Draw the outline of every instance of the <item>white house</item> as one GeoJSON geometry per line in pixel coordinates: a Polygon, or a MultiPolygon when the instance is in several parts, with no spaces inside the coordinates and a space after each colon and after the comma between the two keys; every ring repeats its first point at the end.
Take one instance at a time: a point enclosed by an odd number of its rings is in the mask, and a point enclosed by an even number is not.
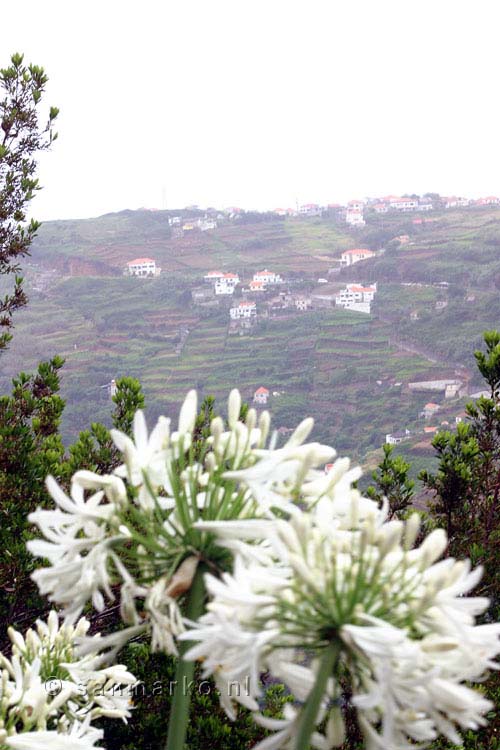
{"type": "Polygon", "coordinates": [[[391,196],[388,200],[390,207],[394,210],[405,212],[418,210],[419,206],[419,202],[418,199],[403,197],[399,197],[391,196]]]}
{"type": "Polygon", "coordinates": [[[388,212],[388,207],[386,203],[378,203],[373,205],[373,210],[378,214],[383,214],[388,212]]]}
{"type": "Polygon", "coordinates": [[[368,249],[354,249],[345,251],[341,255],[341,266],[344,267],[352,265],[356,263],[370,258],[377,254],[373,251],[368,249]]]}
{"type": "Polygon", "coordinates": [[[159,275],[160,269],[156,267],[155,259],[147,258],[137,258],[127,263],[127,271],[129,275],[139,276],[142,277],[159,275]]]}
{"type": "Polygon", "coordinates": [[[352,226],[364,226],[366,222],[364,220],[362,211],[356,209],[354,210],[348,210],[346,213],[346,223],[352,226]]]}
{"type": "Polygon", "coordinates": [[[250,318],[256,316],[256,304],[253,302],[241,301],[238,306],[230,308],[230,316],[232,320],[238,320],[244,318],[250,318]]]}
{"type": "Polygon", "coordinates": [[[282,283],[282,279],[280,275],[274,272],[264,269],[263,271],[259,271],[253,274],[253,282],[262,282],[265,284],[277,284],[282,283]]]}
{"type": "Polygon", "coordinates": [[[400,431],[390,434],[386,434],[385,439],[385,444],[396,445],[400,443],[410,435],[410,431],[406,428],[404,431],[400,431]]]}
{"type": "Polygon", "coordinates": [[[356,284],[348,284],[345,289],[341,290],[339,294],[336,298],[336,305],[345,306],[353,302],[372,302],[377,291],[377,282],[366,287],[356,284]]]}
{"type": "Polygon", "coordinates": [[[270,394],[269,390],[266,388],[261,386],[255,391],[253,399],[254,403],[266,405],[270,394]]]}
{"type": "Polygon", "coordinates": [[[341,290],[335,299],[336,305],[347,309],[367,314],[371,314],[371,304],[377,290],[377,283],[364,287],[358,284],[348,284],[345,289],[341,290]]]}
{"type": "Polygon", "coordinates": [[[215,279],[215,295],[232,295],[236,286],[239,282],[239,275],[231,273],[227,273],[222,275],[222,277],[215,279]]]}

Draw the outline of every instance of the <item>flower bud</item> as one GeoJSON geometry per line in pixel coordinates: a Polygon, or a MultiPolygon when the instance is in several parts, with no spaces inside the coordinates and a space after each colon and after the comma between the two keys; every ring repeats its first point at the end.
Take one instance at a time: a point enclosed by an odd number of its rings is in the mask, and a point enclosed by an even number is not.
{"type": "Polygon", "coordinates": [[[193,432],[196,417],[197,409],[197,394],[195,390],[191,390],[187,395],[181,408],[179,416],[178,431],[180,435],[193,432]]]}
{"type": "Polygon", "coordinates": [[[290,437],[286,444],[286,447],[292,447],[300,445],[306,440],[313,428],[314,424],[314,420],[310,417],[303,420],[297,427],[290,437]]]}
{"type": "Polygon", "coordinates": [[[235,425],[238,420],[240,415],[241,405],[241,397],[239,392],[237,389],[233,389],[230,393],[228,400],[228,423],[231,430],[235,425]]]}
{"type": "Polygon", "coordinates": [[[421,522],[419,513],[413,513],[408,519],[405,524],[404,541],[404,546],[405,550],[410,550],[413,546],[418,536],[420,529],[421,522]]]}
{"type": "Polygon", "coordinates": [[[336,706],[330,711],[326,729],[326,736],[330,747],[334,748],[341,747],[345,741],[346,737],[345,722],[340,707],[336,706]]]}
{"type": "Polygon", "coordinates": [[[435,529],[423,542],[419,549],[422,569],[431,565],[440,557],[447,547],[448,541],[446,533],[443,529],[435,529]]]}

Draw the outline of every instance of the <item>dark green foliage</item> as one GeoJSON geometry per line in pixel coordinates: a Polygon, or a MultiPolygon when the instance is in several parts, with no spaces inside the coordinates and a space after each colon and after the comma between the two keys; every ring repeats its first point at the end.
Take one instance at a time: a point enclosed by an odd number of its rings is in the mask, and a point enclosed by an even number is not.
{"type": "MultiPolygon", "coordinates": [[[[105,746],[111,750],[156,750],[164,746],[168,727],[168,719],[174,686],[175,660],[163,654],[150,654],[148,645],[144,643],[132,643],[121,653],[120,660],[144,683],[135,689],[135,701],[136,709],[128,725],[113,721],[104,721],[102,725],[105,730],[105,746]]],[[[212,682],[204,680],[197,670],[191,693],[191,704],[190,721],[185,748],[191,750],[205,750],[210,747],[219,750],[243,750],[251,747],[266,736],[266,732],[255,724],[249,712],[240,707],[237,722],[231,722],[220,707],[216,689],[212,682]]],[[[273,685],[266,691],[265,700],[266,709],[264,713],[275,718],[280,718],[284,703],[293,699],[285,691],[282,685],[273,685]]]]}
{"type": "MultiPolygon", "coordinates": [[[[52,503],[45,490],[44,479],[51,473],[68,488],[73,472],[83,468],[108,474],[120,461],[107,427],[95,422],[89,430],[82,432],[66,454],[59,432],[60,422],[65,403],[59,395],[59,372],[65,361],[55,356],[51,361],[40,364],[36,373],[32,375],[22,373],[13,381],[12,394],[0,397],[0,543],[3,553],[0,568],[0,632],[5,633],[7,624],[19,625],[32,622],[36,616],[46,608],[46,602],[40,598],[29,576],[37,563],[28,553],[25,546],[30,536],[30,527],[26,517],[39,506],[47,506],[52,503]]],[[[133,412],[145,403],[139,383],[130,378],[117,380],[117,392],[114,397],[115,409],[112,419],[115,427],[129,433],[133,412]]]]}
{"type": "Polygon", "coordinates": [[[15,274],[14,289],[0,301],[0,328],[4,331],[0,336],[0,349],[5,347],[11,338],[12,316],[15,310],[26,305],[27,300],[23,287],[22,278],[17,275],[20,271],[19,260],[29,254],[29,248],[40,224],[33,220],[26,225],[26,212],[27,206],[39,188],[36,172],[35,155],[48,148],[56,136],[52,131],[52,125],[58,113],[57,108],[50,108],[47,124],[41,125],[39,121],[39,107],[48,79],[41,67],[33,65],[24,65],[23,55],[13,54],[10,67],[0,70],[0,82],[4,95],[0,105],[0,274],[15,274]]]}
{"type": "Polygon", "coordinates": [[[27,620],[31,621],[40,601],[28,577],[35,563],[24,547],[28,536],[27,514],[38,506],[46,503],[44,480],[48,473],[57,474],[65,453],[58,430],[64,403],[58,394],[59,388],[59,371],[63,364],[63,359],[56,357],[49,362],[40,364],[36,373],[32,375],[22,373],[13,381],[12,394],[0,398],[0,547],[3,551],[0,569],[0,628],[4,631],[7,623],[21,623],[27,620]]]}
{"type": "Polygon", "coordinates": [[[375,485],[367,488],[367,495],[380,503],[385,496],[389,503],[389,518],[396,517],[403,518],[413,499],[414,489],[414,483],[409,477],[408,473],[411,467],[401,456],[395,456],[393,446],[386,443],[383,447],[384,457],[372,475],[375,485]]]}
{"type": "Polygon", "coordinates": [[[470,557],[475,565],[484,564],[485,574],[480,589],[493,598],[494,607],[498,608],[498,594],[500,582],[500,556],[499,552],[500,530],[499,498],[500,484],[500,332],[490,331],[484,334],[486,351],[475,351],[477,365],[490,390],[490,395],[467,405],[468,424],[459,424],[455,434],[447,432],[437,435],[433,442],[439,461],[438,471],[434,474],[425,471],[421,473],[421,480],[436,494],[432,511],[440,522],[444,520],[450,541],[450,552],[457,557],[470,557]]]}

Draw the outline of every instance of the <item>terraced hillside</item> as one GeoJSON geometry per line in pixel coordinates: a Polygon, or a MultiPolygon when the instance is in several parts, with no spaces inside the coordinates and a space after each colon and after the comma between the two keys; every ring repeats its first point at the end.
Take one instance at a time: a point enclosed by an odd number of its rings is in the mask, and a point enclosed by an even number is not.
{"type": "MultiPolygon", "coordinates": [[[[500,276],[500,209],[438,214],[424,224],[413,224],[413,216],[369,217],[366,228],[348,231],[333,218],[262,221],[250,223],[230,222],[211,232],[188,232],[182,237],[172,236],[165,212],[125,212],[82,222],[50,222],[42,228],[26,278],[32,288],[30,306],[17,317],[16,336],[10,350],[0,361],[1,386],[7,390],[9,378],[21,369],[31,369],[38,360],[59,352],[66,358],[62,389],[68,405],[63,432],[68,439],[94,419],[106,420],[110,405],[106,385],[113,377],[129,374],[142,380],[151,420],[160,413],[174,414],[187,388],[194,387],[222,398],[236,384],[248,400],[260,384],[271,390],[270,406],[276,426],[291,427],[307,413],[316,418],[316,438],[332,442],[339,450],[362,456],[381,445],[387,433],[406,427],[420,431],[424,425],[417,417],[429,395],[410,392],[408,381],[457,377],[474,387],[472,349],[484,329],[500,325],[500,307],[496,283],[500,276]],[[208,308],[193,306],[190,293],[206,271],[214,268],[236,271],[245,279],[264,266],[274,269],[307,295],[322,290],[317,277],[327,277],[342,285],[345,281],[378,282],[378,291],[371,315],[331,308],[258,319],[256,326],[244,336],[229,336],[227,306],[208,308]],[[121,274],[125,262],[138,255],[152,256],[162,268],[162,275],[153,279],[127,278],[121,274]],[[380,256],[334,274],[342,250],[358,246],[385,250],[380,256]],[[404,243],[392,240],[403,233],[410,236],[404,243]]],[[[443,414],[451,417],[462,408],[459,401],[443,405],[443,414]]]]}

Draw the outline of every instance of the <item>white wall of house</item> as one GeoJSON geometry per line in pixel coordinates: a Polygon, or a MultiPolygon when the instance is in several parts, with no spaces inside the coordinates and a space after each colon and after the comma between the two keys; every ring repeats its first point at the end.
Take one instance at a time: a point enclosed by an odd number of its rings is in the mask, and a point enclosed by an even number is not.
{"type": "Polygon", "coordinates": [[[256,305],[253,303],[241,303],[236,307],[230,308],[230,315],[231,319],[236,320],[243,318],[250,318],[256,315],[256,305]]]}
{"type": "Polygon", "coordinates": [[[157,270],[155,261],[143,259],[142,261],[136,262],[132,261],[127,264],[128,272],[130,275],[139,276],[152,276],[156,275],[157,270]]]}

